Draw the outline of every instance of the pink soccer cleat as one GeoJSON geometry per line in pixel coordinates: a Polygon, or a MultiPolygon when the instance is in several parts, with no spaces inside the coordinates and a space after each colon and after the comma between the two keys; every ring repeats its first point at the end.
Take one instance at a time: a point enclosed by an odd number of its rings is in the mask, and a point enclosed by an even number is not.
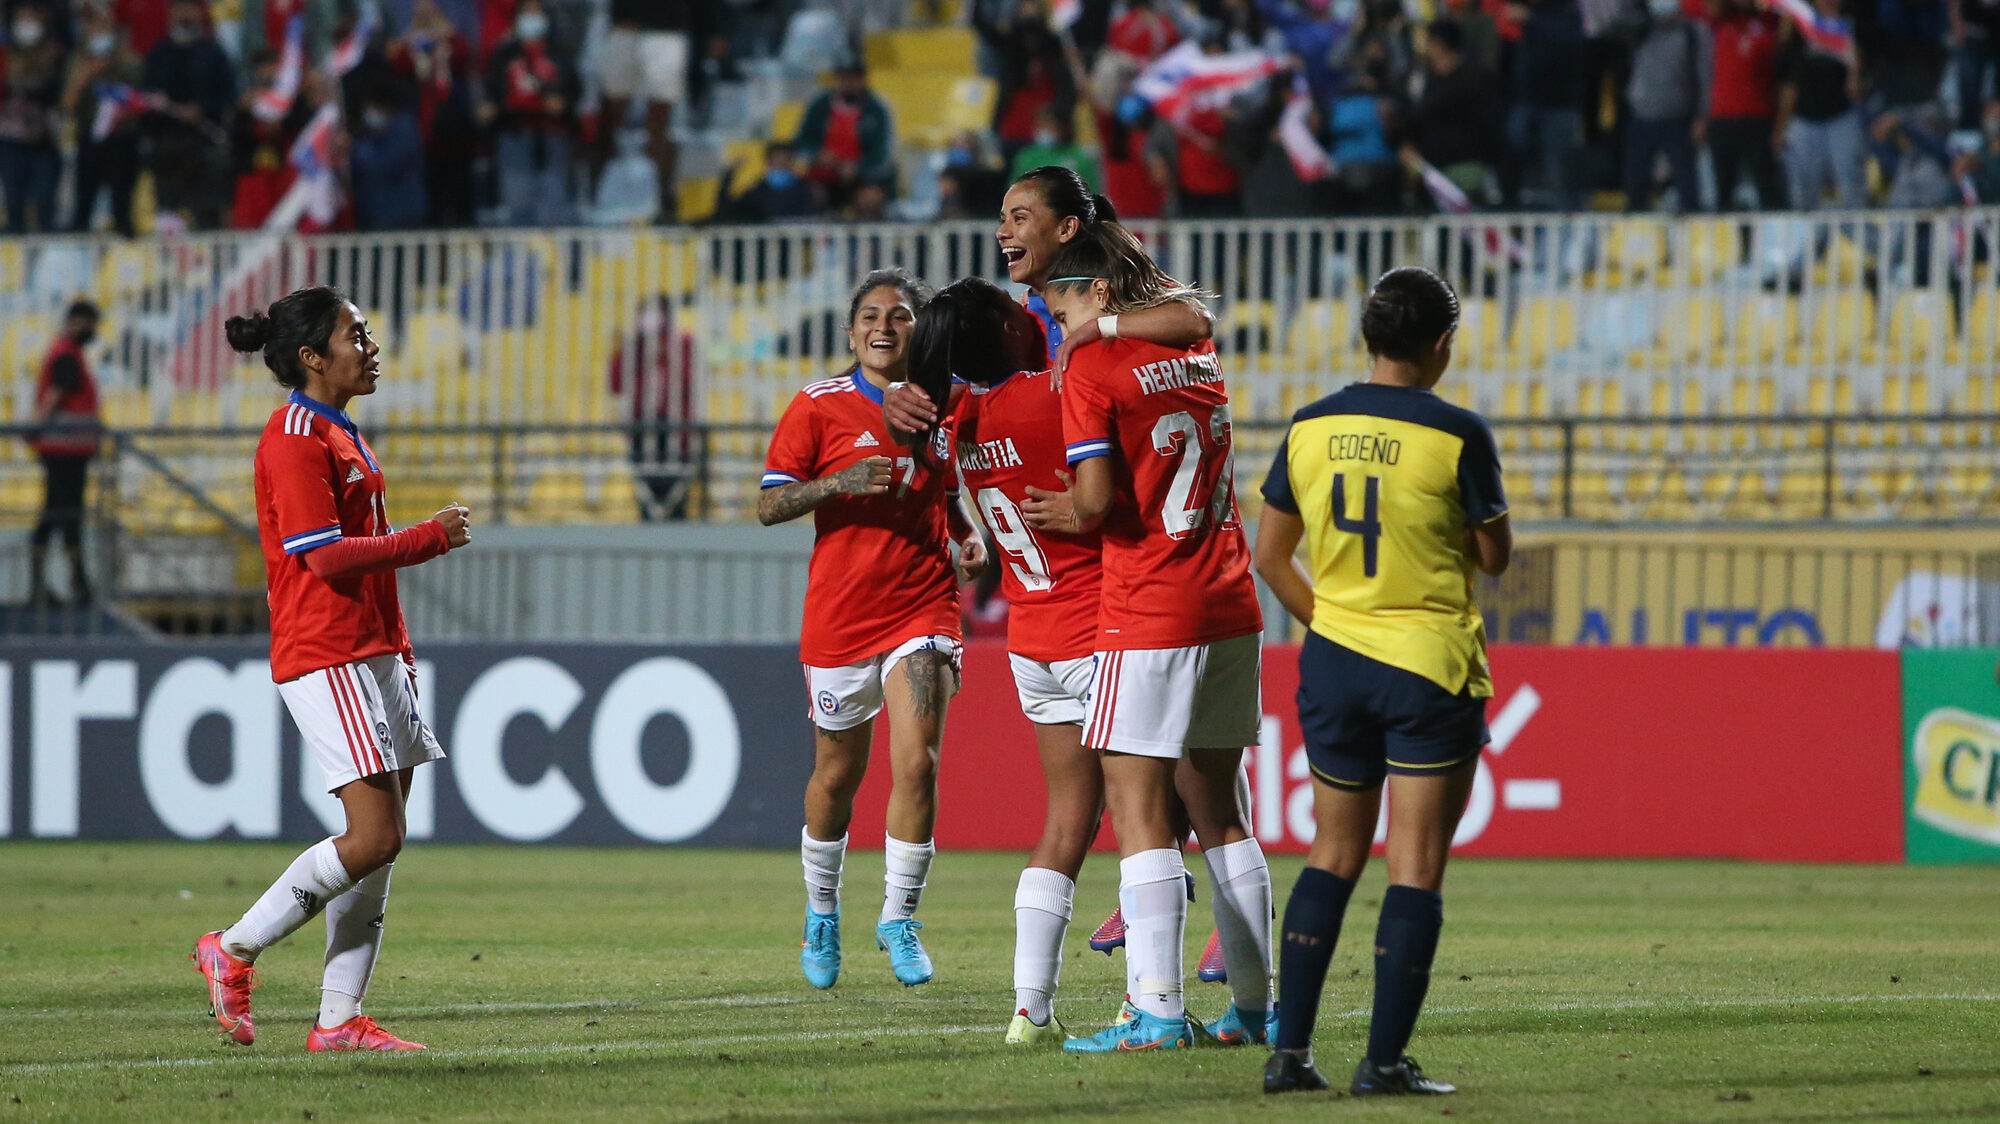
{"type": "Polygon", "coordinates": [[[248,1046],[255,1041],[255,1029],[251,1014],[250,995],[257,982],[253,964],[230,955],[221,945],[222,931],[214,931],[199,938],[190,956],[207,981],[211,1003],[211,1013],[218,1021],[225,1040],[248,1046]]]}
{"type": "Polygon", "coordinates": [[[1115,949],[1123,947],[1126,939],[1124,919],[1121,908],[1115,910],[1091,935],[1088,942],[1091,949],[1108,955],[1115,949]]]}
{"type": "Polygon", "coordinates": [[[382,1029],[370,1016],[358,1015],[334,1028],[323,1028],[316,1024],[309,1034],[306,1047],[308,1052],[351,1051],[410,1051],[428,1049],[425,1045],[401,1039],[382,1029]]]}
{"type": "Polygon", "coordinates": [[[1213,930],[1199,962],[1197,971],[1198,979],[1204,982],[1227,982],[1227,971],[1218,932],[1213,930]]]}

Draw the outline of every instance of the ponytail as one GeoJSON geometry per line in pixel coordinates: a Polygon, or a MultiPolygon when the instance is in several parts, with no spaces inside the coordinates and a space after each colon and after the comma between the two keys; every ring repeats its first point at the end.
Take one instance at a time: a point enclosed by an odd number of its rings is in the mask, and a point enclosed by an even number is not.
{"type": "Polygon", "coordinates": [[[1057,219],[1073,218],[1085,229],[1117,220],[1116,210],[1108,198],[1101,194],[1091,192],[1087,184],[1075,170],[1061,165],[1045,165],[1025,172],[1013,181],[1014,185],[1032,184],[1040,194],[1042,201],[1055,215],[1057,219]]]}
{"type": "Polygon", "coordinates": [[[1129,313],[1172,301],[1201,302],[1214,296],[1201,288],[1184,285],[1165,273],[1128,229],[1117,222],[1105,222],[1082,229],[1074,239],[1064,245],[1049,268],[1052,279],[1045,287],[1044,295],[1090,286],[1101,279],[1107,286],[1105,311],[1109,314],[1129,313]]]}
{"type": "Polygon", "coordinates": [[[292,389],[304,389],[308,373],[299,355],[303,349],[326,356],[342,307],[349,303],[346,296],[332,287],[318,286],[297,290],[271,305],[266,312],[228,318],[223,327],[232,349],[244,353],[262,352],[264,362],[280,385],[292,389]]]}

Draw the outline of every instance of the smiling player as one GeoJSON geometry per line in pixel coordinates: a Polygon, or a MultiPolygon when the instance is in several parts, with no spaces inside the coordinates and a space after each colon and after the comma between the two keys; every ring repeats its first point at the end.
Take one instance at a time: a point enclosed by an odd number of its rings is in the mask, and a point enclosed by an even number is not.
{"type": "Polygon", "coordinates": [[[383,937],[382,923],[395,859],[404,840],[404,811],[415,766],[445,756],[418,712],[414,658],[397,597],[395,572],[468,544],[467,510],[455,503],[425,522],[392,534],[386,517],[384,473],[345,408],[352,399],[375,392],[380,346],[356,307],[331,287],[292,292],[264,313],[227,321],[228,340],[240,352],[258,352],[290,397],[269,419],[256,450],[254,487],[271,607],[272,673],[285,704],[345,811],[346,830],[307,849],[232,927],[201,936],[192,956],[209,985],[212,1008],[227,1040],[248,1046],[256,1038],[250,1003],[256,957],[324,910],[329,934],[319,1016],[306,1041],[308,1051],[424,1049],[385,1031],[360,1010],[383,937]]]}

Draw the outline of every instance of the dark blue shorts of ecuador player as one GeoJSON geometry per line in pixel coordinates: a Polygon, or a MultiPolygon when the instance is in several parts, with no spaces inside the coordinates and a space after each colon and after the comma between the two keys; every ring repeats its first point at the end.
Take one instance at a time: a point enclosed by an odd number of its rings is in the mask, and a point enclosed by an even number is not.
{"type": "Polygon", "coordinates": [[[1436,775],[1476,757],[1489,738],[1485,715],[1487,699],[1451,694],[1427,678],[1371,658],[1340,645],[1315,632],[1308,632],[1300,657],[1299,716],[1310,766],[1317,778],[1346,789],[1365,790],[1380,786],[1388,772],[1412,775],[1436,775]]]}

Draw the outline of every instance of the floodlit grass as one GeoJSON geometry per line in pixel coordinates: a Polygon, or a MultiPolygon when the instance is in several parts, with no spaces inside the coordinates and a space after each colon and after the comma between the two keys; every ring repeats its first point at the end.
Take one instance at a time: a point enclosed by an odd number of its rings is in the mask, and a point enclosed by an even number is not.
{"type": "MultiPolygon", "coordinates": [[[[368,1007],[388,1028],[431,1045],[425,1056],[306,1056],[302,1043],[315,1008],[324,929],[317,923],[262,958],[255,1047],[220,1045],[187,950],[199,932],[227,925],[296,851],[283,845],[0,844],[0,1124],[18,1120],[674,1119],[964,1121],[1417,1119],[1635,1121],[1996,1120],[2000,1106],[2000,882],[1986,869],[1768,866],[1702,862],[1459,862],[1447,887],[1447,922],[1427,1012],[1411,1052],[1464,1093],[1444,1100],[1357,1101],[1328,1094],[1267,1099],[1258,1091],[1263,1052],[1208,1050],[1092,1059],[1010,1050],[1000,1043],[1011,1000],[1012,895],[1018,856],[947,853],[939,858],[922,914],[939,979],[916,990],[896,985],[872,940],[880,855],[854,855],[847,871],[846,973],[832,993],[816,993],[799,978],[796,947],[803,895],[792,853],[413,846],[398,865],[386,944],[368,1007]]],[[[1342,1087],[1365,1040],[1373,917],[1383,886],[1378,868],[1361,885],[1336,962],[1316,1044],[1323,1070],[1342,1087]]],[[[1118,1001],[1123,963],[1088,952],[1084,938],[1114,901],[1115,863],[1099,856],[1085,869],[1059,1010],[1074,1029],[1102,1025],[1118,1001]]],[[[1227,1004],[1226,987],[1190,983],[1191,1008],[1211,1019],[1227,1004]]],[[[1208,933],[1206,889],[1189,928],[1190,967],[1208,933]]],[[[1276,863],[1281,899],[1298,866],[1276,863]]]]}

